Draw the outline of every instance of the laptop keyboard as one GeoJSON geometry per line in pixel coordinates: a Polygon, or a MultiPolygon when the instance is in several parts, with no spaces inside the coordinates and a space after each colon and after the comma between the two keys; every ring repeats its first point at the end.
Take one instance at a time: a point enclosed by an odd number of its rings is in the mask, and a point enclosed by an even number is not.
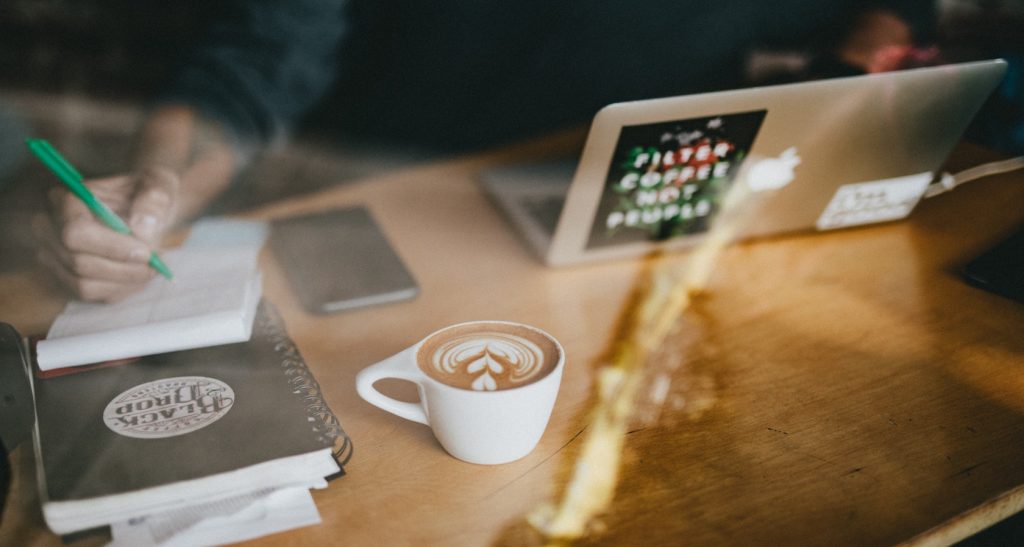
{"type": "Polygon", "coordinates": [[[520,204],[527,213],[542,226],[547,233],[554,234],[564,201],[564,196],[525,196],[520,198],[520,204]]]}

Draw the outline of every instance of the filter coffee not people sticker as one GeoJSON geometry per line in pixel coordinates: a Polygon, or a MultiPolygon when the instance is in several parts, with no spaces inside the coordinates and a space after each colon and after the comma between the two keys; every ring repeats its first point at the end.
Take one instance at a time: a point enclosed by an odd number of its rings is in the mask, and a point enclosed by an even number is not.
{"type": "Polygon", "coordinates": [[[900,219],[906,217],[917,204],[932,179],[930,171],[918,174],[869,182],[850,184],[841,186],[819,218],[816,225],[819,230],[828,230],[900,219]]]}
{"type": "Polygon", "coordinates": [[[758,110],[623,127],[611,159],[603,191],[587,243],[588,249],[645,241],[661,241],[705,232],[721,206],[726,193],[750,150],[768,111],[758,110]]]}

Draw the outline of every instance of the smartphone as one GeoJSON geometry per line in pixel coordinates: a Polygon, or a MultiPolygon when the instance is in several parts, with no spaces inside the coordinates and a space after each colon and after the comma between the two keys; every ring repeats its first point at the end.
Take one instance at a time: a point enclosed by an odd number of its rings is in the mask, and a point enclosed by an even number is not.
{"type": "Polygon", "coordinates": [[[284,271],[292,291],[308,311],[320,314],[338,312],[414,298],[420,292],[415,280],[391,246],[367,209],[363,205],[272,221],[269,239],[271,249],[284,271]]]}
{"type": "Polygon", "coordinates": [[[1019,301],[1024,302],[1024,224],[1014,232],[1014,233],[971,261],[965,266],[963,271],[965,279],[971,284],[990,291],[1019,301]]]}

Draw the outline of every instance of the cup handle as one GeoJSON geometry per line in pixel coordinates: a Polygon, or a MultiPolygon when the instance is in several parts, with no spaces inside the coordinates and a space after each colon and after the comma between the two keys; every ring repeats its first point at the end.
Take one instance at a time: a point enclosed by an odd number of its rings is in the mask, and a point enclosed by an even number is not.
{"type": "Polygon", "coordinates": [[[403,418],[429,426],[425,412],[421,403],[411,403],[400,401],[384,395],[372,386],[376,381],[387,378],[396,378],[412,382],[418,385],[421,378],[417,370],[409,370],[410,359],[414,359],[414,355],[409,355],[411,350],[407,350],[366,368],[357,374],[356,381],[357,392],[363,399],[377,407],[403,418]]]}

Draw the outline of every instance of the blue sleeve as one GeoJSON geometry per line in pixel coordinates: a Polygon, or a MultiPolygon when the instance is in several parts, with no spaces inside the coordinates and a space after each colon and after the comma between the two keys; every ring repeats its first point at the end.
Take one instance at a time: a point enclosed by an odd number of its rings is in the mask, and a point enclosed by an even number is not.
{"type": "Polygon", "coordinates": [[[191,105],[206,116],[224,124],[243,148],[264,145],[285,136],[298,117],[325,93],[335,78],[339,45],[344,31],[343,0],[257,0],[232,2],[221,18],[212,23],[203,41],[188,55],[167,92],[159,97],[158,102],[176,102],[191,105]]]}

